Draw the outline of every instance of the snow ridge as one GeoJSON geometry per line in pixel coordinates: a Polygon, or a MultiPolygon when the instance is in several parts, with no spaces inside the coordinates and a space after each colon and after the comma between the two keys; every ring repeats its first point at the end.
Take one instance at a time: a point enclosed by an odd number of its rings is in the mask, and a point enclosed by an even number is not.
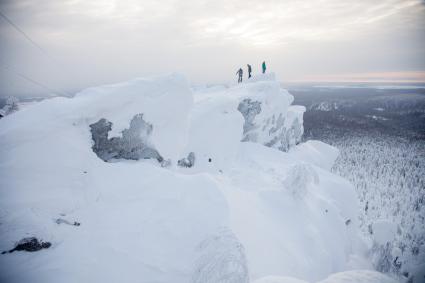
{"type": "MultiPolygon", "coordinates": [[[[303,107],[291,105],[294,98],[269,74],[238,86],[192,91],[183,75],[171,74],[163,76],[137,79],[124,83],[88,89],[71,98],[54,98],[37,103],[0,121],[0,247],[1,251],[12,250],[21,239],[31,237],[51,243],[49,247],[33,253],[17,252],[0,256],[0,282],[249,282],[270,276],[274,278],[287,277],[313,282],[325,279],[333,273],[371,267],[365,258],[366,250],[358,231],[358,201],[352,185],[329,171],[338,153],[337,149],[318,141],[300,142],[303,131],[303,107]],[[72,222],[79,225],[59,225],[72,222]]],[[[363,276],[366,282],[375,282],[376,276],[363,276]]]]}

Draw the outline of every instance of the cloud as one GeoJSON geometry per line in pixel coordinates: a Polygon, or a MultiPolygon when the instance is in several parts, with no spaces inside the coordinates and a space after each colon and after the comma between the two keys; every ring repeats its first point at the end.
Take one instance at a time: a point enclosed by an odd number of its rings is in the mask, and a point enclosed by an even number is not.
{"type": "MultiPolygon", "coordinates": [[[[1,1],[0,9],[58,61],[50,61],[31,47],[4,21],[0,21],[0,59],[21,72],[56,88],[75,89],[97,84],[122,80],[141,75],[182,70],[194,81],[223,81],[231,79],[233,69],[248,62],[268,60],[273,68],[287,79],[301,79],[308,76],[358,72],[425,70],[425,64],[422,60],[425,29],[425,1],[415,0],[382,0],[378,1],[362,0],[353,1],[331,0],[310,1],[290,0],[233,0],[187,0],[183,1],[173,0],[120,0],[65,0],[61,1],[45,0],[1,1]]],[[[12,92],[34,92],[34,87],[20,81],[11,74],[0,71],[2,85],[0,89],[0,95],[12,92]]]]}

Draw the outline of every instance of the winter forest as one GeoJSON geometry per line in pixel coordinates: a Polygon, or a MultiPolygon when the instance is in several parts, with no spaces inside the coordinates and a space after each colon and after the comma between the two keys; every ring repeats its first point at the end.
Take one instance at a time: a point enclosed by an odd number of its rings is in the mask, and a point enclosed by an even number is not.
{"type": "Polygon", "coordinates": [[[401,276],[409,280],[411,274],[424,269],[423,264],[425,257],[423,250],[425,239],[425,213],[424,209],[425,187],[425,118],[425,93],[422,86],[407,87],[403,85],[382,86],[370,84],[344,87],[327,86],[305,87],[293,86],[297,102],[306,106],[310,111],[305,112],[305,124],[306,132],[304,139],[317,139],[322,140],[340,149],[340,154],[332,168],[333,172],[348,179],[355,186],[360,202],[360,226],[364,235],[371,240],[369,252],[376,270],[401,276]],[[377,236],[376,229],[385,229],[377,236]],[[382,240],[374,241],[375,237],[383,237],[382,240]]]}

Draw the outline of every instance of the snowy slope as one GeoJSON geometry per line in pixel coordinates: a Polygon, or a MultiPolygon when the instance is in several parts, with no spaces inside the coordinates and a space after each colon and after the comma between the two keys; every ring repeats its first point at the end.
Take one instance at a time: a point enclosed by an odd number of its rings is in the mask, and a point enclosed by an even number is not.
{"type": "Polygon", "coordinates": [[[357,229],[357,200],[352,186],[345,180],[329,172],[338,153],[336,149],[317,140],[298,145],[302,134],[302,107],[292,106],[293,97],[279,86],[273,75],[234,87],[192,91],[182,75],[173,74],[165,76],[139,79],[120,84],[88,89],[71,98],[54,98],[35,104],[4,118],[0,124],[0,251],[11,250],[18,241],[26,237],[34,237],[52,244],[50,248],[34,252],[17,251],[0,255],[0,282],[248,282],[268,276],[296,278],[311,282],[323,280],[333,273],[371,266],[363,257],[365,251],[357,229]],[[104,139],[95,147],[93,126],[102,119],[107,127],[100,133],[104,139]],[[192,152],[195,156],[190,168],[178,166],[178,161],[192,152]],[[112,157],[105,162],[94,150],[105,146],[112,157]],[[158,153],[163,159],[150,158],[152,152],[158,153]],[[239,107],[249,99],[249,104],[239,107]]]}

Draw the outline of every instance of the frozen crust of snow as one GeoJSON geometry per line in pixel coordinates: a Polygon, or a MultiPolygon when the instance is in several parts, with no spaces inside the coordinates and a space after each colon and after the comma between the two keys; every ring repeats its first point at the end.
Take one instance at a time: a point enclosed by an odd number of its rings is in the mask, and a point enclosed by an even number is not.
{"type": "Polygon", "coordinates": [[[138,79],[124,83],[88,89],[71,98],[54,98],[35,104],[0,121],[0,251],[9,250],[23,238],[33,237],[52,244],[49,248],[33,253],[17,252],[0,256],[0,281],[7,282],[200,282],[212,277],[216,282],[246,282],[269,276],[289,276],[312,282],[326,278],[329,274],[355,268],[349,259],[363,256],[363,246],[357,230],[357,200],[352,185],[328,171],[338,153],[336,149],[317,141],[295,145],[302,132],[302,107],[292,106],[293,97],[274,80],[265,80],[214,91],[192,92],[182,75],[172,74],[164,76],[138,79]],[[120,160],[105,163],[91,148],[96,145],[89,127],[102,119],[110,122],[112,128],[105,139],[133,140],[136,132],[146,145],[173,162],[165,169],[155,160],[120,160]],[[245,118],[238,108],[245,99],[259,102],[261,109],[250,122],[252,127],[244,133],[245,118]],[[134,116],[143,118],[139,131],[128,133],[134,116]],[[60,225],[60,223],[77,223],[81,225],[60,225]],[[292,149],[284,152],[283,144],[292,149]],[[277,136],[278,143],[269,144],[277,136]],[[242,142],[248,134],[253,136],[242,142]]]}

